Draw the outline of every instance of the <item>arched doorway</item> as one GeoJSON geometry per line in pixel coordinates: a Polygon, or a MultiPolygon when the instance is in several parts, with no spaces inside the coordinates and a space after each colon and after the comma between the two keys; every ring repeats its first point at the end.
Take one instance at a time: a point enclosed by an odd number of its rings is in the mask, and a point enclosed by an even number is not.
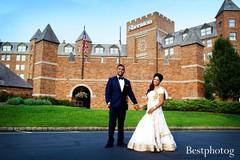
{"type": "Polygon", "coordinates": [[[79,107],[83,107],[90,108],[90,102],[91,96],[90,92],[88,88],[84,86],[80,86],[76,87],[73,91],[72,95],[72,99],[76,101],[76,106],[79,107]]]}

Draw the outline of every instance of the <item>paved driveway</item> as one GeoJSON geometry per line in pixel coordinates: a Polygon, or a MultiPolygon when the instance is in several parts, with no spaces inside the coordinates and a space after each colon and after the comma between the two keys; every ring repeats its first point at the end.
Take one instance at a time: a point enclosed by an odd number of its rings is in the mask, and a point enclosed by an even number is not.
{"type": "MultiPolygon", "coordinates": [[[[222,160],[233,159],[240,160],[240,133],[239,129],[234,131],[171,131],[174,137],[178,147],[175,152],[162,152],[158,153],[140,152],[133,151],[126,148],[119,147],[115,145],[113,148],[104,148],[107,138],[107,131],[78,131],[70,132],[72,131],[42,132],[0,132],[0,160],[169,160],[173,159],[180,160],[198,160],[204,159],[209,160],[222,160]]],[[[125,137],[126,143],[130,138],[133,132],[129,131],[125,133],[125,137]]]]}

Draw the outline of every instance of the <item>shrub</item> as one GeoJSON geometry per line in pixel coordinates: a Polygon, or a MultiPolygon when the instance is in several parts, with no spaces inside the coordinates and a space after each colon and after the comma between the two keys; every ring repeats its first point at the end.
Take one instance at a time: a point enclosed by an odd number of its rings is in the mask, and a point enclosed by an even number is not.
{"type": "Polygon", "coordinates": [[[74,106],[74,103],[68,100],[58,100],[52,97],[46,96],[42,96],[40,97],[35,98],[37,99],[46,100],[50,102],[51,102],[52,105],[59,105],[70,106],[74,106]]]}
{"type": "Polygon", "coordinates": [[[23,104],[23,99],[20,97],[16,97],[12,98],[9,98],[6,103],[10,105],[18,105],[23,104]]]}
{"type": "Polygon", "coordinates": [[[74,103],[68,100],[56,100],[56,105],[60,105],[69,106],[74,106],[74,103]]]}
{"type": "Polygon", "coordinates": [[[195,111],[208,112],[223,113],[240,114],[240,102],[227,102],[225,101],[221,102],[213,100],[201,99],[197,99],[195,100],[166,100],[163,107],[164,110],[181,111],[195,111]]]}
{"type": "Polygon", "coordinates": [[[33,99],[29,98],[31,99],[25,99],[24,102],[25,105],[51,105],[51,102],[47,100],[35,99],[33,99]]]}

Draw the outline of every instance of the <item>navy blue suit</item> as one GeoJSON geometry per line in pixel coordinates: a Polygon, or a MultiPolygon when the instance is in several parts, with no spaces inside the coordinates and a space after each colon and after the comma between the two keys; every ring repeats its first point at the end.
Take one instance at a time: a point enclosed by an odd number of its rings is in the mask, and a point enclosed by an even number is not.
{"type": "Polygon", "coordinates": [[[119,144],[123,143],[124,137],[124,124],[126,113],[127,108],[128,110],[128,96],[134,104],[137,104],[137,101],[131,87],[130,81],[124,78],[124,86],[123,91],[121,91],[120,84],[117,76],[116,76],[109,78],[109,79],[106,86],[105,94],[106,104],[110,103],[109,118],[109,123],[108,134],[109,136],[108,143],[113,144],[114,140],[114,133],[116,125],[116,120],[118,120],[118,136],[117,143],[119,144]]]}

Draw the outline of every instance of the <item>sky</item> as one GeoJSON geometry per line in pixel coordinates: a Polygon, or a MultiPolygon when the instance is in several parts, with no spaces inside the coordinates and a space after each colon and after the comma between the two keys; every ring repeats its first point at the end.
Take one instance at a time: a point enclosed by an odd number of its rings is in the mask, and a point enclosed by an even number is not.
{"type": "MultiPolygon", "coordinates": [[[[215,17],[224,1],[225,0],[56,0],[0,0],[0,40],[3,42],[28,42],[39,28],[42,32],[49,23],[61,44],[64,40],[68,43],[75,43],[76,39],[80,36],[85,25],[86,31],[91,39],[93,44],[118,44],[120,37],[120,26],[121,28],[121,38],[122,44],[126,44],[126,26],[127,22],[152,13],[156,11],[175,22],[175,31],[178,31],[215,21],[215,17]]],[[[240,6],[240,0],[232,0],[239,8],[240,6]]]]}

